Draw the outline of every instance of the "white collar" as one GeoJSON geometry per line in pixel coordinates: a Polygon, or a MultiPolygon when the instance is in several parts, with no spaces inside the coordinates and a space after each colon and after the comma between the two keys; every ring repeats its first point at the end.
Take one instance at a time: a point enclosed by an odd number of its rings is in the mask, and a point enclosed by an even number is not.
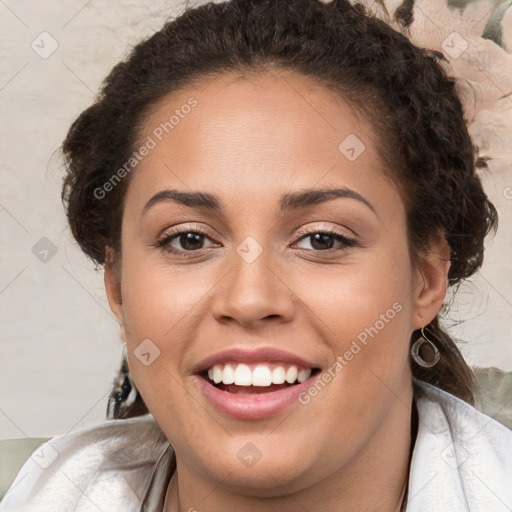
{"type": "Polygon", "coordinates": [[[424,392],[423,396],[416,396],[419,418],[418,433],[414,449],[409,478],[409,491],[407,512],[437,512],[446,510],[452,512],[510,512],[512,508],[512,431],[488,416],[480,412],[465,402],[442,390],[422,381],[416,381],[424,392]]]}

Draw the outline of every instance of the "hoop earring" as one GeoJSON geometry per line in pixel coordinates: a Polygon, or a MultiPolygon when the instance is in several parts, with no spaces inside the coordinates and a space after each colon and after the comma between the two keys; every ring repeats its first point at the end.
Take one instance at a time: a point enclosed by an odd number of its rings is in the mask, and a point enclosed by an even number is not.
{"type": "Polygon", "coordinates": [[[132,390],[131,377],[129,373],[128,361],[127,356],[127,347],[126,343],[123,343],[122,362],[120,373],[120,379],[122,382],[120,386],[118,385],[115,391],[114,399],[116,403],[120,403],[125,402],[128,398],[132,390]]]}
{"type": "Polygon", "coordinates": [[[420,366],[427,368],[434,367],[440,359],[440,352],[434,343],[425,336],[424,327],[421,327],[421,335],[411,347],[411,355],[415,362],[420,366]]]}

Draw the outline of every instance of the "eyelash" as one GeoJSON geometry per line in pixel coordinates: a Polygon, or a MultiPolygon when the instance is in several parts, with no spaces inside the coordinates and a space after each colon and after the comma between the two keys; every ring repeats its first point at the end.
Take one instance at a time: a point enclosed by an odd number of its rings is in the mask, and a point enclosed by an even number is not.
{"type": "MultiPolygon", "coordinates": [[[[198,227],[194,226],[189,227],[184,229],[182,228],[178,228],[169,230],[163,238],[156,242],[156,246],[166,252],[174,254],[196,253],[205,249],[204,248],[195,250],[182,250],[173,248],[169,245],[172,240],[183,234],[191,233],[211,238],[209,234],[198,227]]],[[[343,246],[331,248],[325,250],[305,249],[302,250],[311,251],[318,253],[331,253],[334,251],[345,250],[351,247],[357,246],[357,241],[333,229],[319,229],[306,231],[304,230],[298,232],[299,237],[297,242],[317,234],[329,235],[337,241],[342,242],[343,246]]]]}

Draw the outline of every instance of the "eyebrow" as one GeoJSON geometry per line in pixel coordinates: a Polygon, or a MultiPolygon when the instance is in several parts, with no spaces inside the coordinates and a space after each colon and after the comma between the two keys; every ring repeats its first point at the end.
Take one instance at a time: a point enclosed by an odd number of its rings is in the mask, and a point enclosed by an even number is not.
{"type": "MultiPolygon", "coordinates": [[[[366,206],[376,215],[378,214],[372,204],[365,198],[354,190],[344,187],[342,188],[333,188],[311,189],[301,190],[296,192],[283,194],[279,202],[280,210],[284,212],[295,210],[322,203],[339,198],[355,199],[366,206]]],[[[196,191],[192,192],[188,192],[171,189],[166,189],[155,194],[146,204],[143,209],[142,216],[153,206],[161,202],[168,201],[173,201],[190,207],[203,208],[213,211],[219,212],[223,211],[222,201],[219,196],[209,193],[196,191]]]]}

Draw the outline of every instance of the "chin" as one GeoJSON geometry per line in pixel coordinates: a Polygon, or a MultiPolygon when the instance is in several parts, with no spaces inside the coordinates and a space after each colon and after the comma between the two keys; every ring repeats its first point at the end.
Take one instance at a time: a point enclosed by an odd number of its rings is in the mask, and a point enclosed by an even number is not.
{"type": "Polygon", "coordinates": [[[309,470],[304,460],[293,456],[293,460],[284,460],[276,454],[266,460],[261,459],[251,467],[247,467],[238,460],[226,457],[217,461],[215,467],[210,466],[206,468],[212,479],[222,483],[223,487],[249,496],[260,497],[275,497],[283,495],[288,495],[291,490],[298,490],[302,475],[309,470]],[[303,465],[298,466],[299,462],[303,465]]]}

